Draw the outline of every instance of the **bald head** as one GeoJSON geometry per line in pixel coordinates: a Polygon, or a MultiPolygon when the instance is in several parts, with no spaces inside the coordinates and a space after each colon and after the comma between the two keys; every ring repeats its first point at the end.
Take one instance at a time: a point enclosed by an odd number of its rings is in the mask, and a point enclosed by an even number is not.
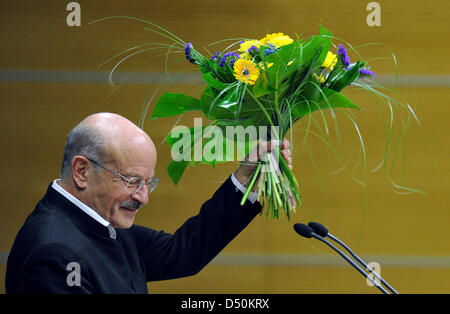
{"type": "Polygon", "coordinates": [[[149,139],[148,135],[142,130],[133,123],[124,117],[117,114],[111,113],[98,113],[89,116],[82,121],[79,125],[95,130],[100,134],[106,139],[118,141],[123,141],[127,142],[135,138],[144,138],[149,139]]]}
{"type": "Polygon", "coordinates": [[[62,180],[69,178],[72,170],[72,160],[75,155],[82,155],[88,157],[102,163],[116,159],[120,162],[125,162],[130,156],[145,155],[152,154],[156,157],[156,149],[150,137],[141,129],[124,117],[113,113],[97,113],[87,117],[76,126],[69,134],[67,138],[61,173],[62,180]]]}

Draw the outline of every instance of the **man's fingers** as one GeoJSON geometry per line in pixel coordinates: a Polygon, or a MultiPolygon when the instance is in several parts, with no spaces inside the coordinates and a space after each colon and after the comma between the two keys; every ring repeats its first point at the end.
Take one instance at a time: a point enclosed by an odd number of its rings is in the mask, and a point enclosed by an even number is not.
{"type": "MultiPolygon", "coordinates": [[[[252,162],[258,162],[261,158],[265,154],[272,151],[275,147],[279,146],[279,141],[275,140],[271,140],[270,142],[263,142],[259,143],[257,147],[251,151],[246,160],[252,162]]],[[[289,165],[291,164],[291,152],[289,148],[290,146],[290,142],[286,139],[282,141],[281,146],[281,153],[284,158],[289,165]]]]}
{"type": "Polygon", "coordinates": [[[282,149],[281,153],[283,157],[286,161],[288,165],[288,166],[292,171],[292,167],[291,150],[288,148],[290,147],[290,143],[289,141],[285,139],[282,143],[282,149]]]}
{"type": "Polygon", "coordinates": [[[282,142],[281,146],[282,150],[285,149],[289,149],[290,145],[290,142],[286,139],[285,138],[282,142]]]}
{"type": "Polygon", "coordinates": [[[285,149],[281,151],[281,153],[285,159],[289,157],[291,157],[291,153],[290,149],[285,149]]]}
{"type": "Polygon", "coordinates": [[[275,140],[271,140],[270,142],[262,142],[258,145],[259,147],[258,151],[259,155],[260,158],[264,153],[269,152],[270,152],[278,145],[279,141],[275,140]]]}
{"type": "Polygon", "coordinates": [[[289,168],[292,169],[292,161],[290,157],[289,157],[285,158],[285,159],[287,163],[289,168]]]}
{"type": "Polygon", "coordinates": [[[279,141],[273,140],[269,142],[260,142],[257,147],[252,150],[248,156],[248,160],[254,162],[258,162],[264,154],[273,150],[273,149],[278,142],[279,141]]]}

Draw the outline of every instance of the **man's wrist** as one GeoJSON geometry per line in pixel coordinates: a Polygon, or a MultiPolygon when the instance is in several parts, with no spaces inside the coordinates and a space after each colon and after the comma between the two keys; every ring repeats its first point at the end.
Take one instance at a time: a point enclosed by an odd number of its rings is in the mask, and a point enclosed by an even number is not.
{"type": "MultiPolygon", "coordinates": [[[[235,186],[237,190],[240,190],[244,195],[246,191],[247,190],[246,186],[243,185],[242,182],[239,181],[236,176],[234,172],[231,176],[231,180],[235,186]]],[[[248,199],[252,204],[256,202],[257,200],[257,193],[253,192],[250,192],[248,196],[248,199]]]]}

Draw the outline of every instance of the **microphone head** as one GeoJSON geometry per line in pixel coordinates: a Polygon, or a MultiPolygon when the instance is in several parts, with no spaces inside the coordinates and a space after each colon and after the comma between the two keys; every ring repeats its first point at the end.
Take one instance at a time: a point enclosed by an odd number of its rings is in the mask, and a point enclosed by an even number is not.
{"type": "Polygon", "coordinates": [[[306,225],[301,223],[298,223],[294,224],[294,230],[300,235],[307,238],[311,238],[314,231],[313,229],[306,225]]]}
{"type": "Polygon", "coordinates": [[[323,237],[327,236],[328,232],[328,229],[323,225],[317,222],[312,222],[308,223],[308,226],[314,230],[312,231],[319,235],[323,237]]]}

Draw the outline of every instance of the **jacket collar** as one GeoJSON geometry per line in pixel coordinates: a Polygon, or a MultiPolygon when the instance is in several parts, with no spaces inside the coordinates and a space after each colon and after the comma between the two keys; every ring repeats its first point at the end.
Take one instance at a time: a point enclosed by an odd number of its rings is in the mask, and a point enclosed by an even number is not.
{"type": "MultiPolygon", "coordinates": [[[[72,196],[76,201],[72,200],[62,193],[52,185],[57,184],[55,181],[49,184],[47,191],[43,199],[48,205],[52,205],[62,212],[64,214],[69,217],[70,220],[81,229],[96,233],[106,237],[116,239],[116,231],[107,221],[102,218],[101,219],[94,219],[95,215],[90,214],[83,206],[79,206],[79,202],[87,207],[87,206],[73,196],[72,196]]],[[[100,217],[96,212],[95,214],[100,217]]]]}

